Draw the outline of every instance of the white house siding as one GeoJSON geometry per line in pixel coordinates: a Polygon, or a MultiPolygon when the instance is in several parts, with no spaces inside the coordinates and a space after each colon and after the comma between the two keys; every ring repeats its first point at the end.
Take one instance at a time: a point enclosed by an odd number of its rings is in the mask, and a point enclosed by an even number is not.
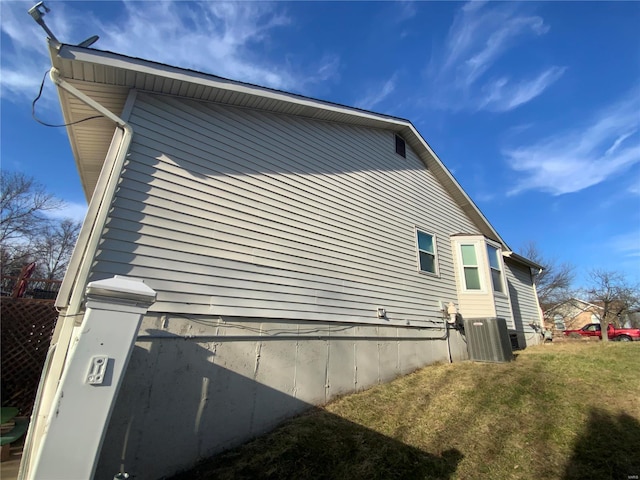
{"type": "MultiPolygon", "coordinates": [[[[323,404],[336,396],[354,392],[448,357],[447,344],[441,339],[442,331],[407,327],[373,326],[313,321],[284,321],[236,318],[224,321],[210,316],[187,317],[178,315],[148,314],[143,320],[139,336],[108,429],[97,469],[96,479],[111,480],[121,469],[138,479],[157,479],[193,465],[199,459],[229,448],[270,429],[285,418],[317,404],[323,404]]],[[[464,343],[457,332],[452,332],[453,355],[464,343]]]]}
{"type": "Polygon", "coordinates": [[[531,325],[533,323],[541,324],[540,311],[538,302],[533,287],[533,278],[529,267],[505,258],[505,267],[514,321],[514,327],[518,334],[520,345],[523,347],[538,344],[540,341],[540,334],[533,329],[531,325]]]}
{"type": "Polygon", "coordinates": [[[393,132],[317,121],[165,96],[139,94],[129,121],[135,132],[132,146],[91,274],[91,281],[120,274],[143,278],[159,295],[151,311],[211,315],[308,320],[423,325],[440,322],[439,301],[457,301],[449,234],[461,231],[475,233],[479,231],[408,147],[406,159],[396,154],[393,132]],[[439,277],[416,272],[415,225],[436,235],[439,277]],[[379,321],[375,308],[386,308],[387,318],[379,321]]]}

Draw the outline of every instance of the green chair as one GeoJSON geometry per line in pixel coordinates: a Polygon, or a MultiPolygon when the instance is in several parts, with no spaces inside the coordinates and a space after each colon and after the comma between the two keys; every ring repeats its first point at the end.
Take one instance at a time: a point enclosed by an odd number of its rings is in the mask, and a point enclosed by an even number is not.
{"type": "Polygon", "coordinates": [[[22,437],[27,431],[29,423],[29,419],[16,417],[19,411],[14,407],[2,407],[0,410],[0,423],[3,425],[13,421],[13,426],[9,431],[0,433],[1,460],[4,461],[10,458],[10,445],[22,437]]]}

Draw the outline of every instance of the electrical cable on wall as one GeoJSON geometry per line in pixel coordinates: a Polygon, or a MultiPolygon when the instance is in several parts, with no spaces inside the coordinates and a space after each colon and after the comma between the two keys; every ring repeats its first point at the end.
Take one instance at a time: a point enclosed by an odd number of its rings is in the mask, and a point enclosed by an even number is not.
{"type": "Polygon", "coordinates": [[[74,125],[90,120],[101,118],[103,118],[102,115],[97,115],[86,118],[76,121],[68,123],[62,124],[50,124],[39,119],[35,112],[36,103],[40,98],[42,94],[45,80],[50,70],[47,70],[43,77],[37,97],[33,100],[32,105],[32,116],[35,121],[45,126],[54,128],[70,126],[74,125]]]}

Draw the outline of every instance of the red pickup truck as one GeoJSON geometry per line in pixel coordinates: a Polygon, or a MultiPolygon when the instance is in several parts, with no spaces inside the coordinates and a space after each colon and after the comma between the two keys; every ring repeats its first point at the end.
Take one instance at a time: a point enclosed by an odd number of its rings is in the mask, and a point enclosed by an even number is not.
{"type": "MultiPolygon", "coordinates": [[[[610,324],[609,323],[607,330],[607,337],[612,340],[617,341],[627,341],[640,340],[640,329],[634,328],[627,328],[619,329],[610,324]]],[[[574,338],[585,337],[595,337],[602,338],[601,331],[601,325],[597,323],[592,323],[586,325],[579,329],[575,330],[566,330],[562,333],[566,336],[574,338]]]]}

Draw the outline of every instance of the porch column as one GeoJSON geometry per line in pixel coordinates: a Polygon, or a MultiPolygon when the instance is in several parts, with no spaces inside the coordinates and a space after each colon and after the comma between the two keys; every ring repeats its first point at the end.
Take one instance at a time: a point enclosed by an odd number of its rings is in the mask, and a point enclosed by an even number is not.
{"type": "Polygon", "coordinates": [[[135,342],[142,317],[155,300],[156,292],[138,279],[116,276],[113,278],[89,283],[86,292],[86,310],[79,331],[72,340],[67,359],[47,421],[44,436],[32,464],[30,479],[38,480],[65,479],[92,479],[115,400],[135,342]]]}

